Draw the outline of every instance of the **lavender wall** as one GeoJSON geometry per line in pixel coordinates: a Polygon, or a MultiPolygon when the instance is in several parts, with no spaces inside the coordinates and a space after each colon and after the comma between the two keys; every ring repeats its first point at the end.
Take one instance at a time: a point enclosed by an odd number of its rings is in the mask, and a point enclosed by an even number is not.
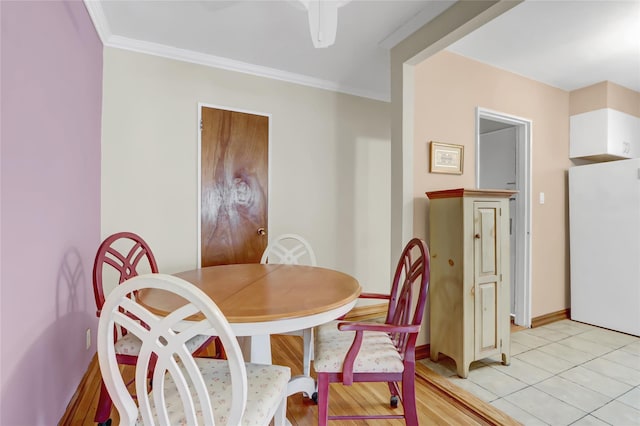
{"type": "Polygon", "coordinates": [[[102,79],[102,46],[83,3],[79,1],[1,1],[0,5],[1,23],[1,113],[0,182],[1,191],[0,222],[0,337],[0,374],[1,386],[0,425],[53,425],[60,420],[95,351],[95,338],[90,350],[85,350],[85,330],[90,327],[94,336],[97,323],[91,283],[92,262],[100,237],[100,158],[102,79]]]}

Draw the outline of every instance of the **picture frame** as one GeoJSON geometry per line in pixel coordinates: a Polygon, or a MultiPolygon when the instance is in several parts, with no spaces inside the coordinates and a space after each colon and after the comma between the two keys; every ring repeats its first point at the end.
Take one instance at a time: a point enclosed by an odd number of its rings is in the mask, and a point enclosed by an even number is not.
{"type": "Polygon", "coordinates": [[[464,146],[462,145],[453,144],[430,141],[430,173],[434,173],[455,174],[459,175],[463,174],[464,146]]]}

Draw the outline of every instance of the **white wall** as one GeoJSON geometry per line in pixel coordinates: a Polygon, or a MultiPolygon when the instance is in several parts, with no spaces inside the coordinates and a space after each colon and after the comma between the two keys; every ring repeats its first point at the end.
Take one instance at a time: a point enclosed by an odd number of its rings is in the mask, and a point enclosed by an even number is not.
{"type": "Polygon", "coordinates": [[[485,133],[480,135],[480,168],[482,171],[479,184],[479,188],[502,189],[514,189],[516,178],[516,127],[511,127],[504,129],[485,133]]]}
{"type": "Polygon", "coordinates": [[[162,272],[172,273],[197,267],[197,130],[198,102],[271,115],[269,232],[273,236],[287,231],[304,235],[313,246],[320,265],[340,270],[355,276],[367,292],[388,290],[390,275],[390,123],[388,103],[182,62],[111,48],[104,48],[104,91],[102,142],[102,237],[124,229],[139,233],[151,244],[162,272]]]}

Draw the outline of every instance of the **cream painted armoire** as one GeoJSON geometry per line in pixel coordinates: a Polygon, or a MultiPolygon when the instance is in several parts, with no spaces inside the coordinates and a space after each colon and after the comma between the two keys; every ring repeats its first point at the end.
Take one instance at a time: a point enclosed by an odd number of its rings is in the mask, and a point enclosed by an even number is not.
{"type": "Polygon", "coordinates": [[[500,190],[454,189],[426,193],[429,199],[429,223],[431,263],[430,292],[430,357],[437,362],[440,352],[455,360],[458,376],[467,378],[471,362],[492,356],[501,355],[503,364],[509,365],[510,351],[510,302],[509,199],[516,191],[500,190]]]}

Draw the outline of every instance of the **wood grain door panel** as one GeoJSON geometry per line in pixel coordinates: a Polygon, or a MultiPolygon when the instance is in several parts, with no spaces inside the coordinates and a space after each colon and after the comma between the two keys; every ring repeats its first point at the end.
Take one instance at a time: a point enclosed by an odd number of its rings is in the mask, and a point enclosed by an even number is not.
{"type": "Polygon", "coordinates": [[[201,164],[201,266],[242,263],[258,263],[267,244],[266,233],[261,235],[259,229],[267,230],[268,182],[268,155],[269,117],[261,115],[212,108],[202,107],[201,164]]]}

